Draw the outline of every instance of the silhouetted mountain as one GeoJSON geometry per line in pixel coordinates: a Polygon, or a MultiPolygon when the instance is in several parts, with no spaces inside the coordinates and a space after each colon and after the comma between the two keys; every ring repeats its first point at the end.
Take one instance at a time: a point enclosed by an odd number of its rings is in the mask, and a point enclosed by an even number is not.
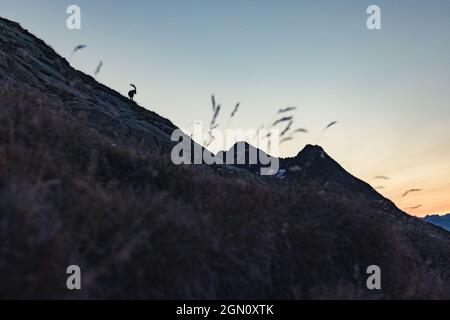
{"type": "Polygon", "coordinates": [[[256,175],[260,175],[260,171],[262,167],[267,167],[270,160],[269,158],[276,159],[270,156],[263,151],[246,142],[242,141],[234,144],[227,152],[221,151],[216,154],[216,158],[220,159],[226,164],[231,165],[235,167],[245,169],[256,175]]]}
{"type": "MultiPolygon", "coordinates": [[[[170,135],[176,127],[168,120],[139,106],[122,95],[74,69],[51,48],[13,22],[0,18],[0,171],[0,298],[45,298],[228,299],[305,299],[450,298],[450,233],[419,219],[407,215],[365,183],[349,174],[318,146],[308,146],[295,157],[280,160],[281,169],[276,176],[261,177],[256,174],[260,166],[237,166],[175,165],[170,157],[171,146],[170,135]],[[83,290],[69,291],[66,287],[66,268],[73,263],[82,267],[83,290]],[[382,271],[382,290],[367,290],[367,270],[369,265],[379,265],[382,271]]],[[[242,151],[246,155],[255,148],[245,143],[242,151]]],[[[235,160],[240,154],[227,150],[235,160]]]]}
{"type": "Polygon", "coordinates": [[[442,228],[448,231],[450,231],[450,214],[446,214],[448,215],[429,215],[423,218],[426,220],[426,221],[442,228]]]}
{"type": "Polygon", "coordinates": [[[284,171],[284,178],[289,181],[293,181],[300,184],[303,181],[313,181],[320,185],[325,190],[342,190],[354,194],[359,194],[364,196],[371,200],[384,200],[384,198],[367,183],[355,177],[349,173],[334,160],[319,146],[308,145],[294,157],[282,159],[280,168],[284,171]]]}
{"type": "MultiPolygon", "coordinates": [[[[355,177],[349,173],[326,153],[321,146],[308,145],[294,157],[278,159],[280,164],[278,172],[271,177],[290,183],[314,182],[324,191],[329,190],[334,191],[339,190],[343,192],[366,197],[369,201],[388,201],[371,186],[365,182],[355,177]]],[[[250,154],[258,155],[261,154],[267,158],[269,157],[265,152],[253,146],[246,142],[238,142],[226,152],[221,151],[216,155],[225,161],[227,154],[235,163],[233,166],[245,169],[253,173],[258,175],[262,164],[259,158],[254,159],[255,164],[249,164],[250,154]],[[244,164],[237,164],[237,159],[241,156],[244,164]]]]}

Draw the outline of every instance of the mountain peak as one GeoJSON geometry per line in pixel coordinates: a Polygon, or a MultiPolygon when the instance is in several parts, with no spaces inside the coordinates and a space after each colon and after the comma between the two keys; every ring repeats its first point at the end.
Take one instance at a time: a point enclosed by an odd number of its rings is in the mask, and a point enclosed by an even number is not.
{"type": "Polygon", "coordinates": [[[314,145],[308,144],[298,153],[305,152],[323,152],[324,150],[321,146],[317,145],[314,145]]]}
{"type": "Polygon", "coordinates": [[[293,158],[299,158],[312,160],[325,159],[331,159],[321,146],[308,144],[293,158]]]}
{"type": "Polygon", "coordinates": [[[286,172],[285,177],[288,180],[297,182],[302,181],[312,181],[322,186],[327,189],[346,190],[354,194],[364,194],[367,198],[379,200],[384,198],[373,189],[370,185],[354,176],[345,170],[342,166],[326,153],[322,147],[317,145],[306,145],[295,157],[283,159],[281,163],[281,168],[286,172]]]}

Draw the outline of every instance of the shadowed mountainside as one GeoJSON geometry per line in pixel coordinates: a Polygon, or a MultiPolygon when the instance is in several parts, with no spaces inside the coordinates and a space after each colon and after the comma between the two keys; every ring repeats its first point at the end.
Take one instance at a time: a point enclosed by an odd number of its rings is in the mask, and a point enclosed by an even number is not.
{"type": "Polygon", "coordinates": [[[449,298],[450,237],[448,232],[403,213],[363,182],[349,175],[319,147],[308,146],[294,158],[281,160],[286,178],[274,177],[262,180],[240,167],[236,175],[221,176],[223,167],[173,165],[169,157],[171,131],[175,128],[170,121],[144,109],[86,75],[71,68],[67,62],[41,41],[22,29],[15,23],[0,18],[0,163],[0,298],[52,298],[251,299],[306,299],[449,298]],[[83,290],[74,292],[66,289],[66,267],[74,263],[82,268],[83,290]],[[366,286],[366,267],[376,264],[382,269],[382,291],[369,291],[366,286]]]}

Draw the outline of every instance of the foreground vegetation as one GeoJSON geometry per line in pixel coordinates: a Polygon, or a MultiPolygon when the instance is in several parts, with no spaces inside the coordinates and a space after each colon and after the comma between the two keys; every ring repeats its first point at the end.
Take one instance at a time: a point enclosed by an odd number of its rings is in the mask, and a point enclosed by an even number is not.
{"type": "Polygon", "coordinates": [[[411,240],[408,219],[366,205],[364,200],[323,192],[315,184],[290,187],[274,186],[246,179],[218,176],[212,168],[201,166],[173,166],[169,157],[155,149],[141,148],[125,138],[113,140],[89,128],[82,114],[76,117],[55,106],[50,98],[17,90],[0,90],[0,228],[0,298],[232,298],[322,299],[333,298],[450,298],[449,281],[447,247],[420,231],[414,231],[417,238],[411,240]],[[73,263],[82,268],[82,291],[66,290],[66,267],[73,263]],[[382,291],[369,291],[366,287],[366,267],[373,264],[380,265],[382,272],[382,291]]]}

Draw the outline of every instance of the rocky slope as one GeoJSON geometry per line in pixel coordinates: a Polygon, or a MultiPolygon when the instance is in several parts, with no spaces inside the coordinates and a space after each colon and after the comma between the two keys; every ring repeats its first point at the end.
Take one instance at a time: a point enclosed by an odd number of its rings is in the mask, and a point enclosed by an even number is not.
{"type": "Polygon", "coordinates": [[[102,134],[115,139],[126,137],[147,148],[161,148],[167,151],[170,146],[170,136],[176,127],[168,120],[156,114],[141,107],[115,91],[99,83],[89,76],[72,68],[68,62],[42,41],[23,29],[16,23],[0,18],[0,81],[10,88],[21,88],[28,91],[46,95],[56,104],[69,111],[73,114],[83,114],[87,119],[91,128],[102,134]]]}

